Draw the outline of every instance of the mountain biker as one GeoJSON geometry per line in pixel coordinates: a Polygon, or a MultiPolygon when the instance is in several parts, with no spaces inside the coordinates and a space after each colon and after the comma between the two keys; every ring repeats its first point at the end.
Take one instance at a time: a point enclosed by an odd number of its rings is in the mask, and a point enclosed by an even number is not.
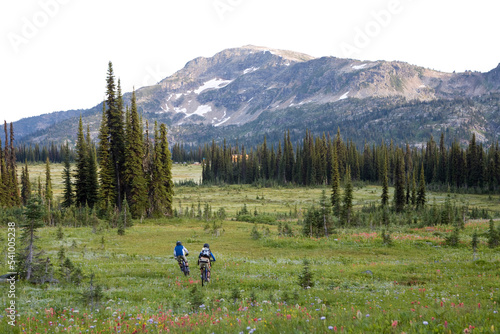
{"type": "Polygon", "coordinates": [[[207,281],[210,281],[210,278],[211,260],[214,262],[217,261],[209,248],[209,244],[205,243],[199,255],[198,260],[198,265],[200,266],[200,270],[202,274],[205,267],[207,267],[208,271],[207,277],[207,281]]]}
{"type": "Polygon", "coordinates": [[[187,268],[189,266],[188,263],[186,256],[190,254],[189,253],[187,249],[182,245],[181,241],[177,241],[174,250],[174,256],[177,261],[178,261],[180,268],[181,266],[181,261],[179,260],[183,259],[187,268]]]}

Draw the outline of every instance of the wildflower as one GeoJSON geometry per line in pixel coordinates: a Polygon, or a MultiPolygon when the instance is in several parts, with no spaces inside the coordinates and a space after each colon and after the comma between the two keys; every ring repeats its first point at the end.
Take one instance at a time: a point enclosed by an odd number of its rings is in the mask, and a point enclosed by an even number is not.
{"type": "Polygon", "coordinates": [[[328,326],[329,331],[330,330],[333,330],[333,326],[328,326]]]}
{"type": "Polygon", "coordinates": [[[448,325],[448,323],[445,319],[444,326],[446,329],[448,325]]]}
{"type": "Polygon", "coordinates": [[[423,321],[424,326],[425,325],[428,325],[428,322],[427,321],[423,321]]]}
{"type": "Polygon", "coordinates": [[[398,322],[399,321],[395,320],[393,321],[391,326],[394,328],[396,328],[398,324],[398,322]]]}
{"type": "Polygon", "coordinates": [[[325,320],[326,318],[327,317],[323,316],[319,319],[321,320],[325,320]]]}

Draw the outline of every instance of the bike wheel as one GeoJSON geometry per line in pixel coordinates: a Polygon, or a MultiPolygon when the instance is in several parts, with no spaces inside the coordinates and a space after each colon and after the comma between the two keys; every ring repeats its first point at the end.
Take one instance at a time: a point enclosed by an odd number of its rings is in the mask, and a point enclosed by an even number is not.
{"type": "Polygon", "coordinates": [[[201,283],[203,287],[206,280],[206,270],[205,268],[202,272],[201,279],[201,283]]]}

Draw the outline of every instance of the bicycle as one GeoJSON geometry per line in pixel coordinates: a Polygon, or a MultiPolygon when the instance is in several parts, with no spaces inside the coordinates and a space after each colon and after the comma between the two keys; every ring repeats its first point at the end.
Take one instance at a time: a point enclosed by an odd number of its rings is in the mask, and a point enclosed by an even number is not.
{"type": "Polygon", "coordinates": [[[178,263],[180,267],[181,271],[182,272],[183,272],[185,276],[188,276],[190,273],[189,266],[186,265],[186,263],[182,257],[179,257],[178,259],[178,263]]]}
{"type": "Polygon", "coordinates": [[[210,270],[208,265],[205,265],[201,270],[201,282],[202,286],[204,286],[206,282],[208,284],[210,281],[210,270]]]}

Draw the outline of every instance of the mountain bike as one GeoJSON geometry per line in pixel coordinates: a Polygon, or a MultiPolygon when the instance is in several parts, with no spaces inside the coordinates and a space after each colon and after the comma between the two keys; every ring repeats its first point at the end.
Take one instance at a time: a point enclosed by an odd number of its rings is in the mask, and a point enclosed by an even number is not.
{"type": "Polygon", "coordinates": [[[209,283],[210,281],[210,267],[209,269],[210,264],[203,266],[203,268],[201,268],[201,282],[202,286],[209,283]]]}
{"type": "Polygon", "coordinates": [[[188,276],[190,273],[189,266],[187,266],[183,258],[181,257],[179,257],[178,260],[179,265],[181,270],[181,272],[183,272],[185,276],[188,276]]]}
{"type": "Polygon", "coordinates": [[[210,270],[206,267],[205,266],[202,270],[201,277],[201,282],[202,286],[209,283],[208,275],[209,271],[210,270]]]}

